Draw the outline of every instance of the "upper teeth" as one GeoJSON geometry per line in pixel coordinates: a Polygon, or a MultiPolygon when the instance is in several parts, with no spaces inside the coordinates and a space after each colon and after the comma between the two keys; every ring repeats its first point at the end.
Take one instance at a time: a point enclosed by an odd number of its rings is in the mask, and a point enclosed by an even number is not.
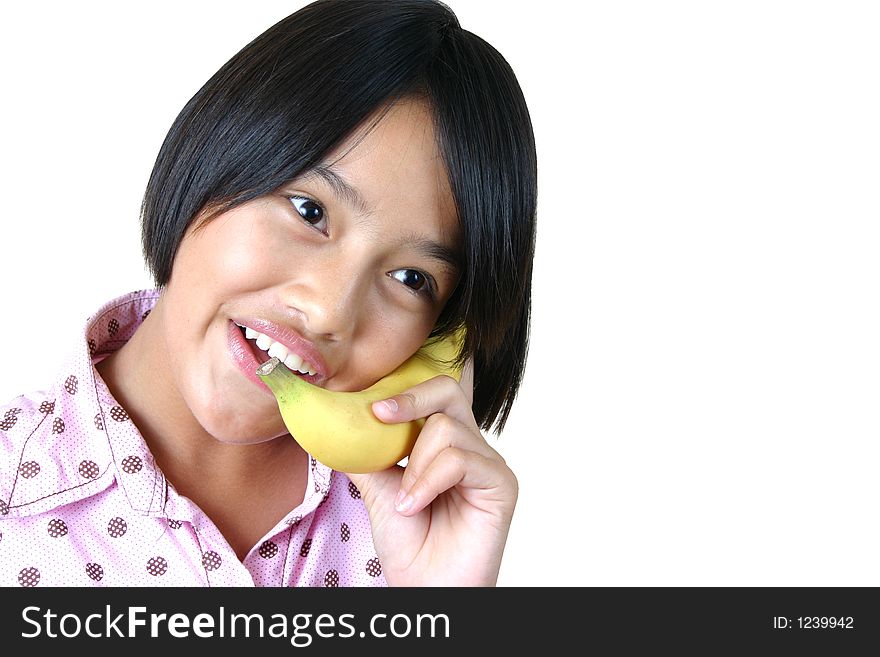
{"type": "Polygon", "coordinates": [[[277,357],[289,369],[293,371],[298,371],[303,374],[314,375],[316,372],[315,368],[309,362],[305,361],[298,355],[292,352],[285,346],[273,340],[269,337],[252,329],[253,328],[238,325],[245,329],[245,335],[247,339],[255,339],[258,347],[267,352],[270,357],[277,357]]]}

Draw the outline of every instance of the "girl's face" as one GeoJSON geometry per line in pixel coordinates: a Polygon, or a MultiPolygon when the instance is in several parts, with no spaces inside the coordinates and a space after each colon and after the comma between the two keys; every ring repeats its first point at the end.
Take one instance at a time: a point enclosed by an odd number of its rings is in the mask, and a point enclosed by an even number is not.
{"type": "Polygon", "coordinates": [[[455,260],[460,235],[454,205],[428,108],[415,100],[397,103],[365,138],[361,130],[318,167],[276,191],[226,212],[188,232],[182,242],[160,304],[159,319],[170,373],[186,406],[209,433],[223,442],[258,442],[286,434],[274,398],[254,372],[268,357],[267,350],[285,360],[292,369],[312,370],[305,378],[330,390],[351,391],[366,388],[411,356],[425,341],[459,278],[455,260]]]}

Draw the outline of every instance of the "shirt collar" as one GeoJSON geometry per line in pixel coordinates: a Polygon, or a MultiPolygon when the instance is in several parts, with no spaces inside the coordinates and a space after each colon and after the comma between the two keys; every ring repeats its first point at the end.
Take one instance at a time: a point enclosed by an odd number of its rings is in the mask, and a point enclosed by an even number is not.
{"type": "Polygon", "coordinates": [[[125,295],[106,304],[87,321],[85,332],[85,343],[92,365],[90,371],[97,401],[101,409],[100,416],[95,419],[96,423],[101,424],[114,462],[116,479],[124,491],[132,508],[146,515],[163,515],[168,488],[168,483],[155,461],[146,443],[123,407],[115,399],[93,365],[128,342],[159,300],[159,290],[144,290],[125,295]]]}
{"type": "Polygon", "coordinates": [[[127,294],[106,304],[90,317],[86,324],[84,348],[89,351],[89,375],[100,411],[93,419],[104,433],[114,466],[114,473],[132,508],[141,513],[149,515],[163,515],[167,491],[167,481],[157,466],[143,438],[124,409],[114,398],[94,367],[94,363],[120,348],[131,338],[155,305],[160,295],[159,290],[145,290],[127,294]]]}
{"type": "MultiPolygon", "coordinates": [[[[61,364],[53,384],[45,390],[17,398],[14,410],[17,419],[16,436],[11,445],[17,456],[10,459],[11,470],[4,477],[3,487],[7,489],[6,513],[15,516],[27,516],[43,512],[96,495],[120,481],[126,489],[133,508],[146,513],[155,507],[149,501],[157,495],[148,496],[140,490],[145,484],[130,484],[124,481],[122,464],[127,456],[147,453],[146,446],[120,406],[112,397],[93,366],[96,360],[117,349],[129,339],[158,297],[158,291],[142,291],[128,294],[106,304],[88,320],[81,343],[61,364]]],[[[165,481],[151,481],[153,489],[165,481]]]]}

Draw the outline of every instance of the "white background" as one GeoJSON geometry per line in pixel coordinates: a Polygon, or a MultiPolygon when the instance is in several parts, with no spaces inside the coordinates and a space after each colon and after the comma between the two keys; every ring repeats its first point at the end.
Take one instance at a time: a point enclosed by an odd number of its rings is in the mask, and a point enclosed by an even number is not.
{"type": "MultiPolygon", "coordinates": [[[[532,2],[449,0],[464,26],[496,46],[514,67],[530,104],[539,148],[540,190],[531,351],[522,391],[503,436],[490,439],[518,474],[521,490],[500,580],[503,585],[601,586],[708,585],[880,585],[878,490],[880,367],[880,211],[880,14],[871,2],[532,2]]],[[[85,318],[111,297],[150,285],[140,254],[138,215],[141,196],[162,139],[184,102],[239,48],[303,2],[161,1],[148,3],[86,2],[4,3],[0,13],[2,239],[1,399],[48,384],[55,364],[73,346],[85,318]]]]}

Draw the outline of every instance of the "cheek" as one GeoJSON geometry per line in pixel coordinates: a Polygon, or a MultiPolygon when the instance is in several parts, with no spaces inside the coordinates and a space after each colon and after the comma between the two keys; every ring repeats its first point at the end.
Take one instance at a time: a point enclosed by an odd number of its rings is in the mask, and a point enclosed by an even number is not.
{"type": "Polygon", "coordinates": [[[351,357],[351,378],[332,382],[331,388],[339,390],[362,390],[389,374],[416,352],[424,343],[433,325],[431,322],[394,321],[374,325],[370,335],[361,337],[351,357]],[[388,336],[396,336],[389,343],[388,336]]]}
{"type": "Polygon", "coordinates": [[[181,263],[189,273],[201,286],[219,287],[226,291],[254,289],[268,283],[279,270],[279,249],[275,246],[273,238],[267,229],[267,222],[254,215],[254,209],[244,206],[218,217],[198,231],[189,236],[190,241],[181,263]]]}

